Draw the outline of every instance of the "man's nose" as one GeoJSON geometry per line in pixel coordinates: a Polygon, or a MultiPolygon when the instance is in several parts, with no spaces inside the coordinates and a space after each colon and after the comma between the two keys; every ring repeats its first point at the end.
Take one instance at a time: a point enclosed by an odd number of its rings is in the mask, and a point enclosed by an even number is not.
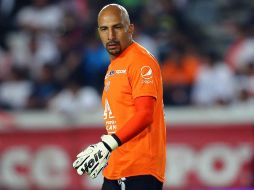
{"type": "Polygon", "coordinates": [[[116,32],[112,29],[109,29],[108,38],[108,40],[114,40],[116,36],[115,33],[116,32]]]}

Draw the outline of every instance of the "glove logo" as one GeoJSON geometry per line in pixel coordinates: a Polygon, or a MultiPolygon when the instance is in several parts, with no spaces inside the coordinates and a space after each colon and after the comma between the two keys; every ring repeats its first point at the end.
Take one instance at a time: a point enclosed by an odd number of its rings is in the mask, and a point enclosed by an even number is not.
{"type": "Polygon", "coordinates": [[[141,76],[142,78],[147,80],[152,78],[152,69],[148,66],[143,66],[141,69],[141,76]]]}
{"type": "Polygon", "coordinates": [[[99,163],[98,164],[99,159],[103,158],[102,152],[100,149],[95,155],[94,153],[94,158],[91,158],[89,161],[84,163],[84,168],[82,168],[83,173],[85,171],[86,173],[90,173],[96,168],[99,163]],[[93,167],[95,163],[97,163],[94,168],[93,168],[91,172],[89,172],[89,169],[93,167]]]}

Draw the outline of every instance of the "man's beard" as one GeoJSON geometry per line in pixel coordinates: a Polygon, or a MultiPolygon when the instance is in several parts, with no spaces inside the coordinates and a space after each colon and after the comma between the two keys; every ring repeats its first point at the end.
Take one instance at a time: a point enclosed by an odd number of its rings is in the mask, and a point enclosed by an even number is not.
{"type": "Polygon", "coordinates": [[[113,41],[108,41],[110,42],[106,43],[106,49],[109,54],[115,56],[120,54],[121,52],[121,46],[119,41],[111,40],[113,41]]]}

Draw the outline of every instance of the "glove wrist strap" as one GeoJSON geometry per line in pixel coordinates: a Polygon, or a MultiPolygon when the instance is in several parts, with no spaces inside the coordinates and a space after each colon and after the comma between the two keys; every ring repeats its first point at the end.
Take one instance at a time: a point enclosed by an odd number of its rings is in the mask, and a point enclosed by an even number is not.
{"type": "Polygon", "coordinates": [[[114,134],[112,135],[104,135],[101,137],[102,141],[105,146],[110,152],[115,149],[122,144],[121,143],[121,142],[119,138],[114,134]]]}
{"type": "Polygon", "coordinates": [[[107,148],[109,152],[112,152],[112,149],[111,148],[108,144],[103,141],[102,142],[106,148],[107,148]]]}
{"type": "Polygon", "coordinates": [[[121,146],[122,145],[121,141],[116,134],[112,134],[111,136],[115,139],[118,144],[118,146],[121,146]]]}

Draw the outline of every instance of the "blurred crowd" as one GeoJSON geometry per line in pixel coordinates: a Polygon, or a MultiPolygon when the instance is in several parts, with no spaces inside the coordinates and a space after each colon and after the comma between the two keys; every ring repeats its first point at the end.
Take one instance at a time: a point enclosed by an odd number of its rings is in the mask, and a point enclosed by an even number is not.
{"type": "Polygon", "coordinates": [[[81,0],[0,0],[0,109],[5,110],[47,109],[67,113],[74,113],[82,111],[95,111],[101,106],[100,97],[103,87],[104,76],[109,62],[109,58],[99,39],[97,32],[97,15],[102,6],[109,3],[118,3],[126,7],[130,15],[131,20],[135,25],[134,39],[143,45],[158,59],[161,66],[164,85],[164,102],[166,106],[200,106],[204,107],[217,105],[226,106],[244,105],[249,106],[254,106],[254,1],[242,0],[129,0],[123,1],[119,0],[111,1],[81,0]]]}

